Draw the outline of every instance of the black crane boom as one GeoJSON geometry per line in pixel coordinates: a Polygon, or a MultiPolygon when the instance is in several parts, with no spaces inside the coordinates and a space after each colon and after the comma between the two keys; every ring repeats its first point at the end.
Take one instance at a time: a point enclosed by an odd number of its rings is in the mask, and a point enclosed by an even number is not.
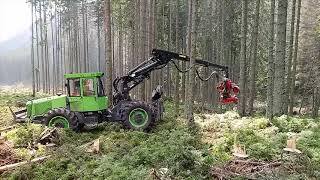
{"type": "MultiPolygon", "coordinates": [[[[169,62],[174,62],[173,60],[190,61],[189,57],[185,55],[163,50],[153,49],[152,52],[152,56],[147,60],[143,62],[133,69],[129,71],[126,75],[116,78],[113,83],[114,89],[114,105],[121,101],[126,100],[130,100],[129,92],[135,87],[146,79],[150,78],[150,73],[155,70],[164,68],[169,62]]],[[[195,65],[198,65],[206,67],[211,67],[216,69],[219,71],[223,71],[226,78],[229,76],[228,67],[212,63],[211,62],[199,59],[195,59],[195,65]]]]}

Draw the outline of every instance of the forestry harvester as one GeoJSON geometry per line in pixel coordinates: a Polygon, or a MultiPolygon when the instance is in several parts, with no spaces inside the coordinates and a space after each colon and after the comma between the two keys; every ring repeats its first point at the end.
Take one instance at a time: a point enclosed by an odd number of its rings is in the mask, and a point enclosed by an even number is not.
{"type": "MultiPolygon", "coordinates": [[[[116,78],[113,82],[114,93],[113,94],[113,106],[109,109],[109,102],[108,98],[105,94],[102,78],[104,74],[100,72],[90,73],[83,73],[65,74],[66,82],[67,95],[60,95],[28,101],[24,110],[16,112],[11,111],[16,122],[24,122],[28,119],[35,123],[40,123],[50,127],[70,128],[75,131],[78,131],[87,124],[95,124],[107,121],[119,121],[124,124],[127,128],[135,130],[149,130],[155,122],[161,119],[164,109],[161,97],[163,93],[159,84],[153,92],[150,103],[131,99],[129,92],[140,83],[149,78],[152,71],[163,68],[171,61],[180,72],[186,72],[189,70],[181,71],[174,60],[188,61],[191,59],[187,56],[167,51],[154,49],[150,58],[140,64],[129,72],[124,76],[116,78]]],[[[237,103],[237,99],[236,95],[239,91],[238,87],[232,83],[228,76],[228,67],[219,65],[206,61],[195,59],[195,65],[207,67],[212,67],[216,70],[206,79],[201,78],[197,69],[196,72],[201,80],[206,81],[214,74],[223,73],[223,80],[217,88],[221,95],[220,103],[237,103]]]]}

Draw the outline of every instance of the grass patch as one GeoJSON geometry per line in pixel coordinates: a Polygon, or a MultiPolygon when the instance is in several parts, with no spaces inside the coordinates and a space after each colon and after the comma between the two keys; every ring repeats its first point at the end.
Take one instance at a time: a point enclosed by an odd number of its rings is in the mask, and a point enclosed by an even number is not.
{"type": "MultiPolygon", "coordinates": [[[[320,142],[320,132],[318,122],[305,118],[291,118],[284,116],[274,119],[273,126],[269,126],[268,120],[263,117],[252,117],[240,118],[236,112],[228,111],[223,114],[208,113],[195,115],[196,126],[192,131],[187,127],[184,119],[175,117],[174,103],[169,100],[165,104],[166,110],[164,118],[150,133],[124,130],[121,124],[115,123],[107,123],[99,125],[95,130],[75,134],[72,130],[59,130],[61,136],[58,147],[54,149],[46,149],[42,146],[37,146],[36,156],[52,155],[50,159],[42,163],[22,167],[13,171],[2,174],[2,178],[7,179],[129,179],[153,179],[154,172],[163,178],[188,179],[211,179],[210,170],[213,166],[224,165],[233,159],[232,152],[234,142],[244,145],[251,159],[258,161],[273,161],[279,159],[288,137],[294,136],[298,138],[298,148],[306,154],[306,159],[296,159],[290,156],[286,164],[294,165],[291,171],[284,168],[276,169],[272,172],[263,172],[257,175],[257,179],[303,179],[320,177],[320,142]],[[82,145],[98,138],[101,142],[101,152],[97,154],[86,153],[82,145]]],[[[27,147],[37,138],[44,128],[33,124],[25,124],[6,134],[9,140],[15,143],[15,154],[22,159],[31,159],[30,153],[27,147]]],[[[4,105],[15,105],[19,102],[24,102],[31,99],[30,93],[18,93],[8,94],[0,91],[0,125],[5,124],[10,114],[4,105]]],[[[181,113],[184,107],[179,107],[181,113]]]]}
{"type": "MultiPolygon", "coordinates": [[[[41,164],[34,165],[30,167],[16,170],[4,176],[7,178],[18,179],[22,178],[33,179],[55,179],[58,177],[62,179],[79,179],[77,178],[90,179],[94,178],[103,179],[152,179],[152,172],[155,171],[162,176],[173,177],[180,179],[204,179],[209,178],[209,171],[214,158],[205,145],[201,143],[201,135],[195,132],[189,131],[185,124],[173,118],[173,111],[168,110],[163,121],[150,133],[124,130],[118,123],[107,123],[90,132],[76,133],[68,130],[62,131],[61,146],[54,151],[46,153],[52,154],[52,158],[41,164]],[[100,154],[92,154],[86,153],[84,149],[79,147],[85,143],[93,140],[100,137],[102,147],[100,154]]],[[[167,109],[173,106],[170,102],[166,104],[167,109]]]]}

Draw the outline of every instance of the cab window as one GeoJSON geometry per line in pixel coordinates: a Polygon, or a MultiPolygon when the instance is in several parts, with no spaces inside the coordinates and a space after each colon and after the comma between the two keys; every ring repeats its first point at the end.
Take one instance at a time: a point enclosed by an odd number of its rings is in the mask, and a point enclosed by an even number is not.
{"type": "Polygon", "coordinates": [[[94,84],[94,80],[92,79],[83,79],[83,95],[86,96],[93,96],[95,95],[94,84]]]}
{"type": "Polygon", "coordinates": [[[69,86],[69,92],[70,96],[80,96],[80,79],[72,79],[68,80],[69,84],[68,82],[69,86]]]}
{"type": "Polygon", "coordinates": [[[100,97],[105,96],[104,91],[104,90],[102,81],[99,77],[98,82],[99,80],[98,85],[98,96],[100,97]]]}

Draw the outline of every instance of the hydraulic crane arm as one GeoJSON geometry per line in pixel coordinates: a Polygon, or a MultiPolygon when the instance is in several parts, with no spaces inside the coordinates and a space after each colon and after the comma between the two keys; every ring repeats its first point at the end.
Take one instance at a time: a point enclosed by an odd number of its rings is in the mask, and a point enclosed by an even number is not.
{"type": "MultiPolygon", "coordinates": [[[[114,105],[121,101],[126,100],[130,100],[129,92],[135,87],[146,79],[150,78],[150,73],[155,70],[164,68],[167,64],[175,59],[183,61],[190,61],[189,57],[184,55],[168,51],[161,50],[157,49],[152,49],[152,56],[147,60],[143,62],[136,67],[130,71],[124,76],[116,78],[113,83],[114,91],[114,105]]],[[[206,61],[198,59],[195,59],[195,65],[200,65],[206,67],[212,67],[220,71],[223,71],[226,78],[228,78],[228,67],[216,64],[206,61]]]]}

